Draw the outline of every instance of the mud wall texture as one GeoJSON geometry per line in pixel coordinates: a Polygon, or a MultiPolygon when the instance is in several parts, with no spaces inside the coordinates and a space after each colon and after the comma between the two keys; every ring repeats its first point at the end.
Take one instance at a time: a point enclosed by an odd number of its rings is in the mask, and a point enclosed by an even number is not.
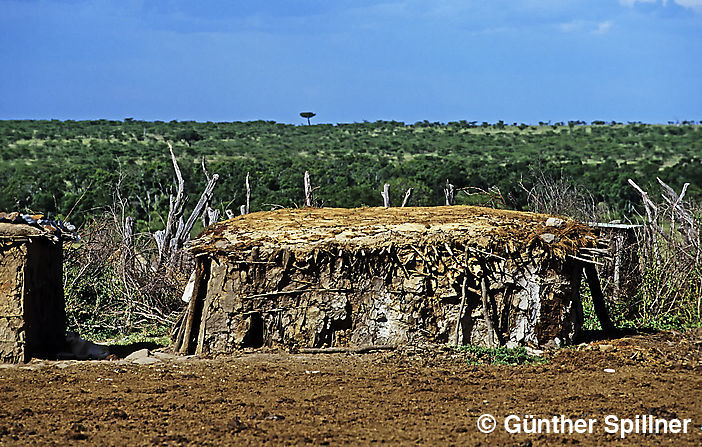
{"type": "Polygon", "coordinates": [[[220,256],[199,256],[195,289],[176,347],[182,352],[207,354],[228,353],[245,347],[282,346],[287,348],[445,343],[499,346],[569,344],[582,327],[582,310],[578,293],[582,267],[570,258],[553,256],[544,243],[534,245],[527,251],[495,254],[465,242],[419,245],[392,245],[381,248],[346,251],[340,248],[299,253],[284,249],[266,255],[251,249],[246,259],[220,256]]]}
{"type": "Polygon", "coordinates": [[[0,363],[16,363],[28,361],[32,357],[50,357],[54,355],[65,337],[65,312],[62,281],[62,251],[60,243],[44,238],[0,238],[0,363]]]}

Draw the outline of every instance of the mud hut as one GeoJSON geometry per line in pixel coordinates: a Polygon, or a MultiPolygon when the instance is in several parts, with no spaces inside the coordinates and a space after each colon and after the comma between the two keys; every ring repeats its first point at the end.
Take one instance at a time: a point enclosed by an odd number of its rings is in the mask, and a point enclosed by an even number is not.
{"type": "Polygon", "coordinates": [[[28,361],[31,357],[53,357],[62,346],[65,338],[65,312],[62,277],[62,240],[73,236],[70,232],[62,231],[57,223],[43,220],[41,216],[29,216],[16,213],[0,213],[0,363],[16,363],[28,361]]]}
{"type": "Polygon", "coordinates": [[[243,215],[208,227],[190,246],[197,261],[190,302],[177,331],[175,350],[182,353],[219,354],[247,347],[276,346],[291,348],[394,346],[427,342],[467,344],[488,346],[557,345],[571,343],[582,327],[582,309],[579,293],[583,264],[578,252],[582,247],[595,247],[596,238],[589,227],[577,222],[538,214],[465,206],[428,208],[288,209],[243,215]]]}

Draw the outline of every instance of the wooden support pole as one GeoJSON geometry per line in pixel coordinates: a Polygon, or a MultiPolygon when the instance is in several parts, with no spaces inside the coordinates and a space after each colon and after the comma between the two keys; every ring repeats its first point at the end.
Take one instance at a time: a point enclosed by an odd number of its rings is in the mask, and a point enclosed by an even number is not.
{"type": "Polygon", "coordinates": [[[175,238],[177,242],[177,248],[180,249],[190,238],[190,234],[195,222],[205,210],[211,201],[213,196],[213,192],[219,178],[218,173],[211,176],[205,189],[201,195],[199,200],[185,224],[179,223],[175,238]]]}
{"type": "Polygon", "coordinates": [[[194,335],[199,327],[202,310],[203,295],[200,290],[205,276],[206,267],[203,261],[197,261],[195,269],[195,280],[191,297],[187,307],[173,348],[175,353],[187,355],[193,353],[195,348],[194,341],[194,335]]]}
{"type": "Polygon", "coordinates": [[[389,191],[390,185],[386,183],[385,183],[381,194],[383,198],[384,205],[385,209],[390,207],[390,202],[389,191]]]}
{"type": "Polygon", "coordinates": [[[246,203],[245,208],[246,214],[250,214],[250,196],[251,192],[249,178],[249,172],[247,172],[245,181],[246,191],[246,203]]]}
{"type": "Polygon", "coordinates": [[[463,279],[461,291],[461,299],[458,316],[457,318],[455,330],[455,345],[460,347],[460,340],[459,338],[460,334],[460,330],[463,314],[465,307],[466,296],[467,278],[467,270],[463,279]]]}
{"type": "Polygon", "coordinates": [[[445,204],[448,206],[452,206],[454,203],[455,190],[455,186],[449,182],[448,178],[446,181],[446,185],[444,189],[445,197],[445,204]]]}
{"type": "Polygon", "coordinates": [[[207,169],[206,163],[206,159],[204,155],[203,154],[201,161],[202,168],[208,182],[211,180],[211,177],[208,170],[207,169]]]}
{"type": "Polygon", "coordinates": [[[122,267],[128,269],[132,269],[134,262],[134,228],[135,220],[131,216],[127,216],[124,222],[123,235],[123,252],[122,254],[123,258],[122,267]]]}
{"type": "Polygon", "coordinates": [[[619,332],[612,322],[609,316],[595,265],[590,263],[584,263],[584,270],[592,296],[593,306],[597,317],[603,330],[606,335],[614,335],[619,332]]]}
{"type": "Polygon", "coordinates": [[[486,326],[488,338],[488,347],[493,348],[494,346],[494,330],[492,325],[492,321],[490,317],[489,308],[489,298],[488,294],[487,281],[484,273],[481,279],[481,293],[483,313],[484,319],[486,326]]]}
{"type": "Polygon", "coordinates": [[[170,195],[169,200],[169,211],[165,229],[154,233],[154,238],[158,247],[158,254],[157,269],[160,269],[172,249],[172,241],[175,237],[177,232],[179,223],[182,219],[184,212],[184,207],[187,200],[184,190],[184,181],[173,150],[172,144],[168,142],[169,150],[177,181],[177,191],[176,196],[170,195]]]}
{"type": "Polygon", "coordinates": [[[305,202],[305,206],[312,207],[312,192],[311,181],[309,171],[305,171],[304,176],[304,186],[305,202]]]}
{"type": "Polygon", "coordinates": [[[408,188],[404,195],[401,207],[405,207],[407,204],[413,192],[413,188],[409,187],[411,188],[408,188]]]}
{"type": "Polygon", "coordinates": [[[206,226],[208,226],[218,221],[220,216],[220,211],[216,209],[212,209],[212,208],[208,206],[206,211],[207,212],[202,215],[207,215],[207,222],[208,222],[206,226]]]}
{"type": "Polygon", "coordinates": [[[203,227],[207,227],[212,224],[218,221],[221,214],[219,210],[211,208],[208,204],[205,210],[202,214],[201,219],[203,227]]]}

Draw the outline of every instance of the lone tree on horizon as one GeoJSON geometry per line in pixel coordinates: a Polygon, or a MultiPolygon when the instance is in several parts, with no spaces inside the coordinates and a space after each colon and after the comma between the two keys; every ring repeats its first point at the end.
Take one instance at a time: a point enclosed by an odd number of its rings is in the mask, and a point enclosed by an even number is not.
{"type": "Polygon", "coordinates": [[[312,112],[301,112],[300,115],[301,117],[306,118],[307,118],[308,124],[309,125],[311,125],[310,120],[310,118],[314,117],[316,114],[312,112]]]}

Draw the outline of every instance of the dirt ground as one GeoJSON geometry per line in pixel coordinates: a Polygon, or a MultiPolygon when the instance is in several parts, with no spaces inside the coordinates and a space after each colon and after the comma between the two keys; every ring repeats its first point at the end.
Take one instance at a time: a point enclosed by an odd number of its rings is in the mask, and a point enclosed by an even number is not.
{"type": "Polygon", "coordinates": [[[363,354],[333,354],[247,353],[219,359],[169,358],[146,366],[124,361],[36,361],[23,365],[4,365],[0,370],[0,445],[350,445],[384,444],[395,445],[498,445],[511,446],[562,445],[702,445],[702,329],[681,334],[671,332],[636,335],[547,352],[548,363],[522,366],[469,365],[463,356],[449,349],[398,351],[363,354]],[[544,418],[597,419],[592,434],[509,434],[502,423],[507,416],[544,418]],[[636,415],[651,415],[659,419],[691,419],[687,434],[630,434],[622,439],[619,433],[606,433],[605,416],[635,419],[636,415]],[[479,416],[488,413],[498,418],[495,432],[483,435],[476,426],[479,416]]]}

